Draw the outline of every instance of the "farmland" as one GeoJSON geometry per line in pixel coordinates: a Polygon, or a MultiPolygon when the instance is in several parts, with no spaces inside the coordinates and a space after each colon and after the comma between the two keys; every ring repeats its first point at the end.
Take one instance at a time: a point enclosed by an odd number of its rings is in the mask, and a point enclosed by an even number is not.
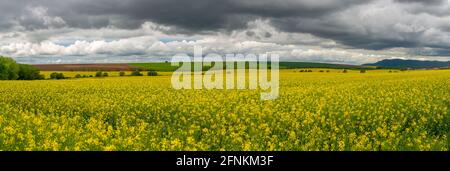
{"type": "Polygon", "coordinates": [[[43,71],[132,71],[141,68],[134,66],[132,66],[128,64],[37,64],[33,66],[43,71]]]}
{"type": "MultiPolygon", "coordinates": [[[[450,70],[390,72],[383,70],[370,71],[364,74],[354,71],[346,73],[333,69],[329,72],[317,72],[322,69],[315,69],[310,73],[304,73],[297,70],[280,70],[280,97],[272,101],[260,101],[259,90],[174,90],[171,86],[169,73],[156,77],[117,77],[56,80],[19,81],[0,81],[0,150],[246,150],[445,150],[449,150],[450,70]]],[[[65,75],[74,74],[79,72],[65,72],[65,75]]]]}
{"type": "MultiPolygon", "coordinates": [[[[65,77],[72,78],[73,78],[78,74],[82,76],[91,77],[95,77],[96,73],[96,71],[42,71],[41,74],[44,75],[44,78],[48,79],[50,78],[50,74],[55,72],[59,72],[63,73],[65,77]]],[[[119,71],[105,71],[103,72],[108,73],[108,76],[111,77],[118,77],[120,76],[119,71]]],[[[158,72],[158,75],[164,76],[168,76],[171,75],[171,72],[158,72]]],[[[125,75],[130,75],[131,73],[131,71],[124,71],[125,75]]],[[[145,72],[141,72],[144,74],[145,74],[145,72]]]]}
{"type": "MultiPolygon", "coordinates": [[[[92,71],[90,72],[97,71],[124,71],[145,70],[149,70],[167,72],[171,72],[176,70],[179,66],[172,66],[170,62],[155,62],[151,63],[131,63],[127,64],[125,63],[119,64],[121,63],[113,64],[38,64],[32,65],[43,71],[92,71]]],[[[318,68],[341,69],[365,69],[375,68],[371,66],[366,67],[362,66],[347,65],[333,64],[319,63],[297,62],[280,62],[280,68],[284,69],[307,68],[318,68]]]]}

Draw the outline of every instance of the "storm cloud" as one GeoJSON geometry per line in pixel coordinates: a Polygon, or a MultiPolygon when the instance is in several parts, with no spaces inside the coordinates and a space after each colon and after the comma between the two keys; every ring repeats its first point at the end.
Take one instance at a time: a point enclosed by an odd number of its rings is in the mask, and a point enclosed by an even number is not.
{"type": "Polygon", "coordinates": [[[201,45],[212,51],[220,53],[232,52],[261,53],[281,53],[286,60],[330,61],[348,63],[363,63],[388,58],[415,58],[448,59],[450,46],[450,2],[446,0],[421,1],[417,0],[321,0],[168,0],[18,0],[14,1],[0,0],[0,54],[21,58],[37,57],[32,61],[38,61],[39,57],[46,59],[53,56],[70,59],[80,56],[98,57],[108,55],[113,59],[120,57],[139,56],[139,60],[144,56],[154,57],[169,56],[175,53],[190,50],[193,45],[201,45]]]}

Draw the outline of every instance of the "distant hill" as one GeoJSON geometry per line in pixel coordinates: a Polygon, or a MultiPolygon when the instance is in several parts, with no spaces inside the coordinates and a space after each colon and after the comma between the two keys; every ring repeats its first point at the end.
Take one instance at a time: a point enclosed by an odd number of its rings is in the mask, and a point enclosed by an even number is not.
{"type": "Polygon", "coordinates": [[[280,69],[285,69],[304,68],[322,68],[341,69],[360,69],[362,68],[369,69],[374,67],[366,66],[350,65],[344,64],[340,64],[322,63],[302,62],[280,62],[279,65],[280,69]]]}
{"type": "Polygon", "coordinates": [[[412,60],[392,59],[384,59],[386,60],[379,61],[375,63],[369,64],[363,64],[366,66],[374,66],[390,68],[433,68],[437,67],[441,68],[450,67],[450,61],[428,61],[412,60]]]}

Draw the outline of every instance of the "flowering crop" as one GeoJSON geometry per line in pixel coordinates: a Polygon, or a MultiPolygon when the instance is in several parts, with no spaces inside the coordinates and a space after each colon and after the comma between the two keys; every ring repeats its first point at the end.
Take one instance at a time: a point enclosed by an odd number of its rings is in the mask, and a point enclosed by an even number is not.
{"type": "Polygon", "coordinates": [[[280,73],[280,94],[277,100],[261,101],[259,97],[259,90],[174,90],[171,86],[170,75],[155,77],[122,77],[27,81],[0,81],[0,150],[448,150],[448,140],[450,100],[450,70],[428,71],[414,71],[391,73],[384,71],[372,71],[362,74],[358,72],[340,73],[335,70],[329,73],[303,73],[283,69],[280,73]]]}

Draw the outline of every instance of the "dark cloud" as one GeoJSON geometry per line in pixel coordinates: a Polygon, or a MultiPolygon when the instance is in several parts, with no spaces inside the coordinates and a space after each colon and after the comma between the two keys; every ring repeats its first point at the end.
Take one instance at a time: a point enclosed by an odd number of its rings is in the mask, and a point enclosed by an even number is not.
{"type": "MultiPolygon", "coordinates": [[[[386,37],[382,34],[372,34],[365,30],[362,32],[355,31],[351,26],[343,25],[337,22],[333,23],[328,21],[320,22],[321,19],[312,19],[293,18],[289,19],[283,19],[273,20],[272,25],[276,26],[280,29],[287,32],[301,32],[310,33],[316,36],[331,39],[336,41],[342,44],[350,47],[366,49],[380,50],[388,48],[397,47],[414,47],[419,46],[417,38],[419,33],[410,33],[407,35],[403,35],[404,39],[397,39],[393,37],[386,37]]],[[[361,23],[360,27],[364,27],[362,23],[361,23]]],[[[388,30],[390,28],[384,28],[388,30]]]]}
{"type": "MultiPolygon", "coordinates": [[[[351,48],[357,48],[375,50],[380,50],[399,47],[406,48],[412,48],[425,47],[450,49],[450,41],[447,41],[450,35],[449,28],[450,26],[448,18],[450,14],[444,16],[436,15],[428,15],[431,13],[423,12],[426,5],[421,5],[423,2],[408,0],[401,3],[414,3],[414,6],[397,6],[389,1],[381,1],[372,3],[364,4],[360,6],[349,8],[343,11],[313,18],[299,17],[294,17],[274,19],[271,21],[273,25],[286,32],[297,32],[310,33],[317,36],[334,40],[351,48]],[[417,12],[416,9],[422,9],[421,13],[417,12]]],[[[446,3],[438,7],[443,11],[450,8],[449,4],[446,3]]],[[[443,1],[430,1],[431,4],[444,3],[443,1]]],[[[441,55],[447,53],[437,53],[441,55]]],[[[430,7],[427,9],[434,9],[430,7]]]]}
{"type": "MultiPolygon", "coordinates": [[[[417,48],[415,47],[450,48],[450,43],[443,40],[435,40],[449,33],[449,23],[444,18],[449,16],[448,1],[442,0],[384,0],[376,1],[368,0],[364,1],[360,0],[264,0],[62,0],[0,0],[0,32],[13,31],[20,29],[31,30],[54,28],[100,28],[110,26],[125,29],[135,29],[140,27],[144,22],[149,21],[171,27],[171,33],[197,34],[207,32],[223,32],[246,28],[249,22],[258,19],[269,20],[272,25],[283,32],[304,33],[309,33],[316,36],[333,40],[347,47],[378,50],[397,47],[417,48]],[[373,9],[382,7],[395,9],[391,11],[379,12],[373,9]],[[416,18],[407,15],[419,15],[423,13],[433,14],[430,16],[422,15],[416,18]],[[378,2],[378,6],[369,6],[378,2]],[[390,16],[390,12],[395,13],[390,16]]],[[[249,37],[271,38],[272,34],[268,32],[256,35],[249,31],[245,33],[249,37]]]]}
{"type": "MultiPolygon", "coordinates": [[[[256,18],[265,17],[273,17],[277,18],[298,16],[307,17],[315,17],[343,9],[362,2],[358,0],[328,1],[302,0],[303,1],[293,0],[276,1],[268,0],[179,0],[66,0],[62,1],[56,0],[18,0],[17,3],[13,1],[0,2],[3,7],[10,10],[6,11],[1,8],[3,13],[11,14],[7,18],[12,19],[11,16],[18,16],[24,13],[24,7],[29,6],[42,6],[48,9],[48,14],[62,17],[70,26],[83,28],[94,27],[103,27],[112,25],[123,28],[136,28],[143,22],[148,20],[163,24],[176,26],[188,30],[206,30],[229,29],[236,29],[245,27],[247,22],[256,18]]],[[[23,22],[22,24],[31,28],[42,28],[35,23],[23,22]]]]}
{"type": "Polygon", "coordinates": [[[246,31],[246,35],[250,37],[253,37],[255,34],[255,32],[251,31],[246,31]]]}
{"type": "Polygon", "coordinates": [[[403,3],[419,3],[425,5],[437,5],[442,4],[446,2],[446,0],[395,0],[396,2],[403,3]]]}
{"type": "Polygon", "coordinates": [[[450,56],[450,49],[446,48],[413,48],[409,50],[410,54],[418,55],[423,56],[450,56]]]}

